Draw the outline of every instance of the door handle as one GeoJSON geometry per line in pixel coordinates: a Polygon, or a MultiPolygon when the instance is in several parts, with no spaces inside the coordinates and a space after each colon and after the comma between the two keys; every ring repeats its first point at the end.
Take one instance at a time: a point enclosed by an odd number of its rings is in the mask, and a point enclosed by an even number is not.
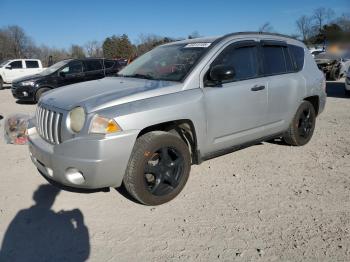
{"type": "Polygon", "coordinates": [[[263,85],[256,85],[250,89],[252,90],[250,91],[259,91],[265,89],[265,86],[263,85]]]}

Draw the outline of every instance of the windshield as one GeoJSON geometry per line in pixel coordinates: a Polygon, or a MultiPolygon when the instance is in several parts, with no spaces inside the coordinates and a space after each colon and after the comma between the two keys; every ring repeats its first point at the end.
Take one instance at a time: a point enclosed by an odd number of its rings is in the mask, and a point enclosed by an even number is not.
{"type": "Polygon", "coordinates": [[[1,67],[7,64],[10,60],[6,60],[0,63],[0,67],[1,67]]]}
{"type": "Polygon", "coordinates": [[[158,47],[143,55],[127,66],[119,72],[118,76],[140,78],[156,80],[177,81],[182,81],[200,58],[209,47],[210,43],[200,43],[194,44],[176,44],[158,47]]]}
{"type": "Polygon", "coordinates": [[[54,64],[46,69],[42,72],[41,71],[41,75],[48,75],[55,72],[59,69],[65,65],[69,62],[68,60],[64,60],[54,64]]]}

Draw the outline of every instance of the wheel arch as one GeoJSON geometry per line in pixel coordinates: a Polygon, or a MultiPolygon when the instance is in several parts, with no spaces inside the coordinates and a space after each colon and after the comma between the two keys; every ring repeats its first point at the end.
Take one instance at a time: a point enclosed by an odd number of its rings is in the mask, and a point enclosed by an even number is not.
{"type": "Polygon", "coordinates": [[[319,111],[319,105],[320,101],[319,96],[310,96],[305,98],[302,100],[310,102],[313,106],[315,110],[316,116],[318,115],[319,111]]]}
{"type": "Polygon", "coordinates": [[[177,119],[179,120],[174,120],[163,122],[148,126],[144,128],[139,132],[138,137],[139,137],[149,132],[153,131],[157,131],[176,132],[184,141],[189,148],[191,155],[193,165],[194,164],[199,164],[200,161],[197,138],[195,127],[193,123],[190,119],[177,119]]]}

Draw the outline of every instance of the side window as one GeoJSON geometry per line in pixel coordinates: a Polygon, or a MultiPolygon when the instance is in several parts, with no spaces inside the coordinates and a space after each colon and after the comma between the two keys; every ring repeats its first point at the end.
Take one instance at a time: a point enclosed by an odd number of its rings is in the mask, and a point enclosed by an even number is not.
{"type": "Polygon", "coordinates": [[[294,61],[297,72],[298,71],[302,70],[302,69],[304,65],[304,49],[301,47],[293,45],[289,45],[289,50],[294,61]]]}
{"type": "Polygon", "coordinates": [[[102,64],[100,60],[88,60],[90,61],[85,61],[85,70],[83,71],[91,71],[102,70],[102,64]]]}
{"type": "Polygon", "coordinates": [[[26,65],[26,68],[39,68],[39,64],[38,61],[32,60],[27,60],[25,61],[26,65]]]}
{"type": "Polygon", "coordinates": [[[281,46],[262,46],[264,74],[267,75],[271,75],[284,73],[288,72],[285,57],[285,53],[284,51],[285,47],[281,46]]]}
{"type": "Polygon", "coordinates": [[[112,68],[114,66],[115,62],[111,60],[104,60],[104,64],[106,69],[112,68]]]}
{"type": "Polygon", "coordinates": [[[81,73],[83,69],[82,70],[83,66],[82,68],[82,62],[78,61],[72,61],[74,62],[70,62],[67,66],[62,69],[61,68],[61,72],[63,72],[67,74],[81,73]]]}
{"type": "Polygon", "coordinates": [[[213,63],[212,66],[218,65],[220,64],[232,66],[235,70],[235,74],[234,81],[242,80],[257,77],[258,75],[257,47],[256,45],[248,46],[244,46],[238,47],[234,44],[226,48],[217,58],[213,63]]]}
{"type": "Polygon", "coordinates": [[[23,68],[22,63],[22,61],[20,60],[16,60],[18,61],[14,61],[9,64],[10,65],[12,69],[19,69],[23,68]]]}

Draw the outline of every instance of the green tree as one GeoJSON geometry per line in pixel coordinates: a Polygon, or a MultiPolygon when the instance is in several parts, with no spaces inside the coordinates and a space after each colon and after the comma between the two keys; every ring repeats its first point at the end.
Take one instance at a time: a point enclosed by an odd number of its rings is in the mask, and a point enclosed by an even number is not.
{"type": "Polygon", "coordinates": [[[103,45],[102,45],[104,57],[109,58],[130,58],[134,56],[135,52],[135,48],[130,41],[127,35],[123,34],[124,35],[118,36],[113,35],[112,37],[107,37],[103,43],[103,45]]]}

